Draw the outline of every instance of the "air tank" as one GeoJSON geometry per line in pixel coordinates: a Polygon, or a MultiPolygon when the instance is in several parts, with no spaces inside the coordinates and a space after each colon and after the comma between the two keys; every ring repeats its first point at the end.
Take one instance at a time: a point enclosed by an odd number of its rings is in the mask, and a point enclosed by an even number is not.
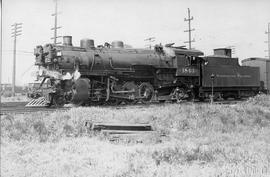
{"type": "Polygon", "coordinates": [[[113,41],[112,44],[112,48],[124,48],[124,44],[123,41],[113,41]]]}
{"type": "Polygon", "coordinates": [[[83,48],[89,49],[90,48],[95,48],[94,44],[94,40],[92,39],[84,38],[86,39],[81,39],[80,42],[80,47],[83,48]]]}
{"type": "Polygon", "coordinates": [[[63,45],[66,46],[72,46],[72,36],[63,36],[63,45]]]}

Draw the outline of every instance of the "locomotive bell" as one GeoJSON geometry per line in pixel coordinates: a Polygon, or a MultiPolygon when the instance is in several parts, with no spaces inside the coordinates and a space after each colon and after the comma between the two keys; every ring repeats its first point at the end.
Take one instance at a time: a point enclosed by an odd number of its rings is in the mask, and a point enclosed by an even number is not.
{"type": "Polygon", "coordinates": [[[72,46],[72,36],[63,36],[63,45],[66,46],[72,46]]]}
{"type": "Polygon", "coordinates": [[[113,41],[112,44],[112,48],[124,48],[124,44],[123,41],[113,41]]]}
{"type": "Polygon", "coordinates": [[[83,48],[89,49],[90,48],[95,48],[94,44],[94,40],[92,39],[84,38],[86,39],[81,39],[80,42],[80,47],[83,48]]]}

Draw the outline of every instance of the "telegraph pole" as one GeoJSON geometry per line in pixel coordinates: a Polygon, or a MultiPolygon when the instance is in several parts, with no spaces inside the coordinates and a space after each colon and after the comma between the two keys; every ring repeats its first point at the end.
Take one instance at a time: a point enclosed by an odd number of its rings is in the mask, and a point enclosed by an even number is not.
{"type": "Polygon", "coordinates": [[[265,57],[269,58],[270,61],[270,23],[268,23],[268,31],[265,32],[265,34],[268,34],[268,41],[264,41],[267,43],[268,43],[268,50],[265,50],[267,52],[268,51],[268,56],[265,57]]]}
{"type": "Polygon", "coordinates": [[[60,14],[60,12],[58,12],[57,8],[58,0],[54,0],[55,2],[55,12],[51,15],[54,16],[55,20],[54,18],[54,27],[50,29],[53,30],[54,30],[54,37],[50,38],[54,40],[54,44],[57,45],[55,44],[59,44],[62,42],[57,42],[57,38],[59,38],[62,36],[57,36],[57,30],[61,28],[60,26],[57,26],[57,20],[58,14],[60,14]]]}
{"type": "Polygon", "coordinates": [[[188,21],[188,28],[189,26],[188,30],[183,31],[186,32],[190,33],[189,34],[189,40],[184,42],[185,43],[189,43],[189,49],[191,49],[191,43],[196,41],[194,40],[195,39],[191,40],[191,32],[195,30],[194,27],[192,30],[191,27],[191,22],[193,19],[193,15],[191,18],[190,15],[190,10],[188,7],[188,18],[186,19],[185,17],[184,21],[188,21]]]}
{"type": "Polygon", "coordinates": [[[13,70],[12,85],[12,96],[15,96],[15,92],[16,78],[16,44],[17,36],[21,35],[22,34],[21,31],[22,33],[21,27],[22,29],[22,23],[15,23],[11,26],[13,27],[12,29],[13,33],[12,31],[12,36],[10,37],[14,37],[14,42],[13,57],[13,70]]]}
{"type": "MultiPolygon", "coordinates": [[[[268,50],[264,50],[267,51],[268,51],[268,56],[265,57],[268,58],[270,61],[270,23],[268,23],[268,31],[265,32],[265,34],[268,34],[268,41],[266,41],[268,44],[268,50]]],[[[268,91],[269,94],[269,90],[270,88],[268,88],[269,83],[268,82],[269,79],[268,76],[269,73],[268,72],[269,68],[266,68],[266,88],[268,91]]],[[[267,64],[266,67],[268,67],[267,64]]]]}
{"type": "Polygon", "coordinates": [[[2,19],[3,21],[2,14],[3,16],[2,9],[2,0],[0,3],[1,12],[0,13],[1,18],[0,16],[1,20],[0,29],[0,113],[1,111],[1,103],[2,87],[2,19]]]}

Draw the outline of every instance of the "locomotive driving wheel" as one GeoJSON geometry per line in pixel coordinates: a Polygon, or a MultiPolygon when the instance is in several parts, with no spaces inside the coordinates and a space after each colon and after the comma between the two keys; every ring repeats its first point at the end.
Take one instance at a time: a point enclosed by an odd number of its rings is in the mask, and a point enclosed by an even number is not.
{"type": "Polygon", "coordinates": [[[112,106],[116,106],[121,104],[121,100],[117,98],[110,98],[107,103],[107,104],[112,106]]]}
{"type": "Polygon", "coordinates": [[[137,99],[139,96],[139,89],[137,85],[133,82],[126,82],[123,86],[123,90],[126,91],[132,91],[131,93],[127,93],[126,97],[127,95],[130,99],[126,102],[134,104],[138,101],[137,99]]]}
{"type": "Polygon", "coordinates": [[[154,89],[153,87],[150,83],[144,82],[139,86],[139,97],[141,98],[141,102],[143,103],[147,103],[151,101],[154,97],[154,89]]]}
{"type": "Polygon", "coordinates": [[[172,93],[172,101],[176,101],[179,102],[183,100],[187,97],[187,94],[184,88],[181,88],[177,87],[177,89],[176,87],[172,93]]]}

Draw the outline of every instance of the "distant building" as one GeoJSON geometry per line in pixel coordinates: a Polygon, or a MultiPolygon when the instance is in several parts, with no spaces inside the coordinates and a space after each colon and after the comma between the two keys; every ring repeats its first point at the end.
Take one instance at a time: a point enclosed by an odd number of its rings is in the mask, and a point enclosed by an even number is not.
{"type": "MultiPolygon", "coordinates": [[[[8,91],[9,92],[13,91],[12,90],[12,84],[8,83],[3,83],[5,84],[1,84],[1,92],[3,93],[8,91]]],[[[18,93],[23,93],[25,89],[25,87],[21,86],[16,86],[15,88],[15,92],[18,93]]]]}
{"type": "Polygon", "coordinates": [[[249,58],[242,60],[242,65],[245,66],[252,66],[259,67],[260,69],[260,80],[263,81],[264,85],[264,86],[268,91],[270,88],[270,60],[265,58],[260,58],[252,57],[254,58],[249,58]]]}
{"type": "Polygon", "coordinates": [[[12,84],[6,83],[5,84],[1,84],[1,91],[13,90],[12,89],[12,84]]]}

